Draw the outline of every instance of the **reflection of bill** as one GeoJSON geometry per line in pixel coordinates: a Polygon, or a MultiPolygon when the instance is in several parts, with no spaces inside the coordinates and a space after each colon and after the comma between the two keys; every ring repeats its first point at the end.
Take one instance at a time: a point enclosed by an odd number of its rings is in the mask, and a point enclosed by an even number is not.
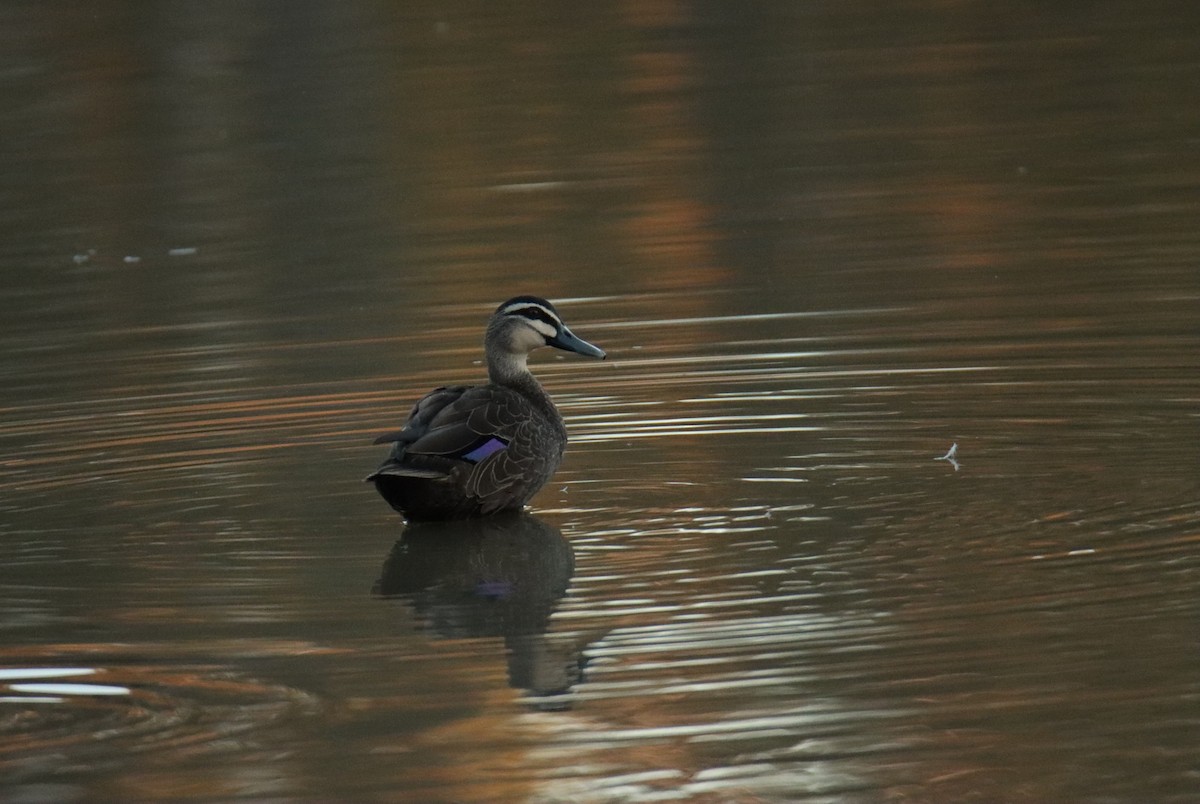
{"type": "Polygon", "coordinates": [[[564,708],[570,704],[564,697],[580,677],[580,659],[573,647],[546,634],[550,617],[565,593],[574,570],[574,552],[560,531],[528,513],[520,512],[486,518],[451,522],[409,524],[387,557],[372,592],[379,596],[406,600],[426,627],[443,638],[502,637],[508,650],[509,684],[529,691],[540,708],[564,708]]]}

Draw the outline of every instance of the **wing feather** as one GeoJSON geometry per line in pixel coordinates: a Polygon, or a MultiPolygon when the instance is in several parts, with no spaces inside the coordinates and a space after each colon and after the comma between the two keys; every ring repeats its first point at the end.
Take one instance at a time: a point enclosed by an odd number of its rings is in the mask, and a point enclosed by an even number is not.
{"type": "Polygon", "coordinates": [[[402,428],[379,438],[394,445],[390,456],[369,479],[386,476],[447,481],[458,486],[461,495],[478,503],[480,513],[487,514],[521,505],[552,474],[562,454],[544,455],[536,428],[543,425],[518,391],[502,386],[485,385],[472,387],[456,386],[437,389],[416,403],[402,428]]]}
{"type": "MultiPolygon", "coordinates": [[[[523,422],[523,418],[516,414],[515,391],[489,386],[455,386],[436,389],[416,404],[402,429],[379,437],[375,443],[395,443],[390,461],[404,465],[407,459],[419,462],[422,457],[435,457],[459,461],[491,438],[497,438],[508,444],[523,422]]],[[[482,463],[495,462],[495,455],[488,455],[482,463]]]]}

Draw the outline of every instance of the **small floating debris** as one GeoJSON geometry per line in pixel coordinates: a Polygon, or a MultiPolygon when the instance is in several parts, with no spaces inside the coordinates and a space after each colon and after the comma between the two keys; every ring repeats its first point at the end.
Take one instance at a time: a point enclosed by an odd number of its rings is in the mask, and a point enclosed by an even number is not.
{"type": "Polygon", "coordinates": [[[568,182],[562,181],[541,181],[539,182],[521,182],[501,184],[492,186],[491,189],[496,192],[534,192],[558,189],[566,186],[568,182]]]}
{"type": "Polygon", "coordinates": [[[957,472],[961,465],[956,459],[958,445],[955,441],[945,455],[936,458],[933,460],[946,461],[953,465],[955,471],[957,472]]]}
{"type": "Polygon", "coordinates": [[[168,250],[168,256],[173,257],[192,256],[198,253],[198,247],[176,247],[168,250]]]}
{"type": "Polygon", "coordinates": [[[96,249],[88,249],[87,251],[74,254],[72,258],[75,265],[79,265],[89,262],[96,253],[96,249]]]}
{"type": "Polygon", "coordinates": [[[141,262],[141,257],[136,255],[126,255],[123,259],[124,263],[129,264],[135,264],[141,262]]]}

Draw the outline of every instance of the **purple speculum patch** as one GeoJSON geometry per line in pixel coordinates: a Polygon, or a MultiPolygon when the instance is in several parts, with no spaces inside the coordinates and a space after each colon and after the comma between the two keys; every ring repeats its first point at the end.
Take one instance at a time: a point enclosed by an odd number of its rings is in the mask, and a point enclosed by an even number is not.
{"type": "Polygon", "coordinates": [[[507,447],[507,443],[497,437],[493,437],[463,455],[462,458],[467,461],[473,463],[477,463],[491,455],[507,447]]]}

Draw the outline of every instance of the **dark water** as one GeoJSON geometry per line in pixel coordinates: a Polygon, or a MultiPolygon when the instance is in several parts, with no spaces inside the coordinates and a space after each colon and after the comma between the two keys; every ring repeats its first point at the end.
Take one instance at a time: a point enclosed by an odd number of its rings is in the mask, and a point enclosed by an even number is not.
{"type": "Polygon", "coordinates": [[[459,3],[418,12],[390,4],[8,6],[0,11],[0,378],[0,800],[316,799],[484,802],[1190,801],[1200,789],[1200,214],[1199,17],[1176,6],[1125,2],[1073,6],[872,3],[652,4],[570,11],[459,3]],[[564,467],[523,518],[409,531],[361,479],[383,456],[369,444],[431,386],[479,378],[481,324],[492,306],[520,291],[553,297],[576,332],[610,351],[605,364],[541,353],[532,362],[568,419],[573,441],[564,467]]]}

